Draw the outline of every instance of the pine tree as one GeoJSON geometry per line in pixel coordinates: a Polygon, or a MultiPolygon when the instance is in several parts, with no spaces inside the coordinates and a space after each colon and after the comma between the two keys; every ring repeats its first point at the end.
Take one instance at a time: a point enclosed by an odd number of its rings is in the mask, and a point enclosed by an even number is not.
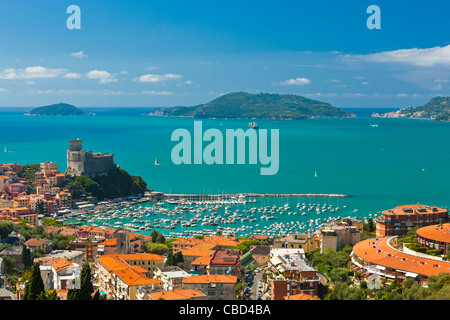
{"type": "Polygon", "coordinates": [[[30,249],[23,245],[22,256],[22,261],[26,269],[27,268],[31,266],[33,262],[32,263],[32,258],[30,249]]]}
{"type": "Polygon", "coordinates": [[[94,291],[93,285],[91,281],[91,270],[89,264],[88,264],[82,269],[80,277],[80,289],[69,289],[68,292],[67,296],[67,300],[92,300],[92,294],[94,291]]]}
{"type": "Polygon", "coordinates": [[[79,295],[79,300],[92,300],[92,294],[94,291],[93,285],[91,281],[91,270],[88,262],[81,272],[80,297],[79,295]]]}
{"type": "Polygon", "coordinates": [[[45,293],[45,289],[43,281],[41,275],[39,265],[39,263],[35,263],[32,268],[31,273],[30,279],[27,281],[24,292],[23,299],[24,300],[37,300],[40,294],[43,292],[45,293]]]}

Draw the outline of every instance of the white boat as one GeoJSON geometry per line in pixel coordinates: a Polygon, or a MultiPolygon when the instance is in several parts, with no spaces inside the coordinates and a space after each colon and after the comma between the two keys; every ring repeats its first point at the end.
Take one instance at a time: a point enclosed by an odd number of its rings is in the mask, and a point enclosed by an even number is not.
{"type": "Polygon", "coordinates": [[[6,154],[8,151],[6,146],[5,144],[4,151],[6,154]]]}
{"type": "Polygon", "coordinates": [[[316,171],[314,176],[317,177],[318,176],[317,173],[316,171]]]}

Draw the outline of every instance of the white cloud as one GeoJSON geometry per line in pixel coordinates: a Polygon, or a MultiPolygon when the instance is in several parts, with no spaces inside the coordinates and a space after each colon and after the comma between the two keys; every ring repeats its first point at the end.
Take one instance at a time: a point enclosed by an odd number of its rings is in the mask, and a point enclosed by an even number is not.
{"type": "Polygon", "coordinates": [[[193,82],[189,80],[188,80],[183,83],[185,84],[193,84],[193,82]]]}
{"type": "Polygon", "coordinates": [[[28,67],[24,69],[19,69],[11,68],[5,69],[0,72],[0,79],[25,79],[46,78],[53,78],[57,77],[61,75],[65,72],[65,69],[60,68],[52,69],[41,66],[31,66],[33,67],[28,67]]]}
{"type": "Polygon", "coordinates": [[[0,88],[0,93],[5,92],[9,92],[9,90],[5,88],[0,88]]]}
{"type": "Polygon", "coordinates": [[[89,71],[86,75],[89,79],[98,79],[100,84],[105,84],[109,83],[116,82],[119,80],[113,76],[115,75],[103,70],[91,70],[93,71],[89,71]]]}
{"type": "Polygon", "coordinates": [[[281,82],[278,84],[283,85],[303,85],[310,84],[311,82],[309,79],[305,78],[300,78],[298,77],[294,79],[289,79],[281,82]]]}
{"type": "Polygon", "coordinates": [[[82,52],[84,51],[78,51],[80,52],[75,52],[70,54],[70,56],[74,57],[75,58],[86,58],[89,56],[86,54],[82,52]]]}
{"type": "Polygon", "coordinates": [[[162,75],[154,74],[149,74],[143,75],[138,78],[135,78],[134,81],[136,81],[148,83],[154,83],[163,82],[165,81],[179,79],[183,77],[182,75],[169,73],[167,74],[162,75]]]}
{"type": "Polygon", "coordinates": [[[82,75],[78,73],[66,73],[64,77],[66,78],[73,79],[78,79],[82,77],[82,75]]]}
{"type": "Polygon", "coordinates": [[[364,55],[347,55],[343,56],[346,60],[347,58],[373,62],[387,62],[402,63],[420,66],[433,66],[437,64],[441,64],[450,65],[450,45],[443,47],[436,47],[420,49],[421,48],[403,49],[388,51],[384,51],[382,52],[364,55]]]}
{"type": "Polygon", "coordinates": [[[165,95],[163,96],[173,95],[174,93],[170,91],[142,91],[142,94],[149,95],[165,95]]]}

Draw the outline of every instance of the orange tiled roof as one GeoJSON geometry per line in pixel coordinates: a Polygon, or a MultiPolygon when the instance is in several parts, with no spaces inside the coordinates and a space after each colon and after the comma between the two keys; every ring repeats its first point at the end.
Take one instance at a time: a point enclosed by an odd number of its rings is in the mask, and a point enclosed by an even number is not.
{"type": "Polygon", "coordinates": [[[210,262],[212,257],[208,255],[207,256],[203,256],[198,258],[191,263],[191,265],[195,265],[204,266],[209,265],[210,262]]]}
{"type": "Polygon", "coordinates": [[[185,283],[236,283],[237,279],[237,277],[236,276],[226,275],[196,275],[192,276],[186,277],[182,280],[183,285],[185,283]]]}
{"type": "Polygon", "coordinates": [[[321,300],[316,296],[301,293],[299,294],[289,296],[285,296],[284,299],[285,300],[321,300]]]}
{"type": "Polygon", "coordinates": [[[177,290],[163,291],[155,293],[149,294],[149,297],[153,300],[157,300],[161,299],[168,300],[187,300],[187,299],[201,296],[205,296],[205,294],[197,290],[187,289],[188,290],[182,289],[181,290],[177,290]]]}
{"type": "Polygon", "coordinates": [[[116,269],[112,271],[123,281],[129,286],[148,285],[154,284],[153,280],[145,276],[141,271],[134,268],[128,267],[130,268],[116,269]]]}
{"type": "Polygon", "coordinates": [[[428,214],[443,213],[448,212],[448,210],[434,206],[428,206],[419,204],[415,204],[413,205],[404,205],[395,207],[395,208],[383,211],[383,215],[399,215],[424,214],[428,214]]]}
{"type": "Polygon", "coordinates": [[[25,242],[25,246],[26,245],[30,247],[36,247],[46,243],[47,241],[44,239],[43,239],[32,238],[25,242]]]}
{"type": "Polygon", "coordinates": [[[74,265],[66,259],[62,258],[56,258],[54,262],[50,264],[52,264],[52,265],[55,269],[58,272],[74,265]]]}
{"type": "Polygon", "coordinates": [[[432,225],[424,227],[421,228],[417,230],[417,235],[430,240],[433,240],[441,242],[450,243],[450,223],[445,223],[447,224],[437,225],[432,225]]]}
{"type": "Polygon", "coordinates": [[[121,258],[126,261],[132,260],[130,261],[139,260],[150,260],[163,261],[165,256],[161,255],[146,253],[137,253],[135,254],[112,254],[115,256],[121,258]]]}
{"type": "Polygon", "coordinates": [[[376,240],[377,239],[367,239],[356,244],[353,248],[353,253],[360,258],[370,262],[373,264],[404,271],[423,275],[428,277],[434,275],[445,272],[450,273],[450,262],[441,261],[414,256],[395,250],[388,245],[388,241],[393,237],[387,237],[376,240]]]}

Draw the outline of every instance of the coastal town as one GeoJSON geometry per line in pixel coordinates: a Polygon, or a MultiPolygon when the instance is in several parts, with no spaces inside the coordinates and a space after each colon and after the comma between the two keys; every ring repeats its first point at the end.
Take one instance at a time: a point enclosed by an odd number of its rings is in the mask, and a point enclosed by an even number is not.
{"type": "MultiPolygon", "coordinates": [[[[263,208],[249,212],[244,216],[226,209],[227,216],[215,220],[215,210],[231,204],[256,203],[256,195],[226,198],[209,198],[166,195],[150,189],[143,193],[102,200],[88,194],[74,194],[74,177],[107,175],[118,167],[113,160],[113,156],[83,150],[81,139],[73,139],[67,152],[67,171],[61,173],[56,162],[48,161],[34,165],[0,164],[0,300],[298,300],[388,300],[392,299],[443,298],[449,283],[450,264],[448,260],[450,248],[448,209],[426,204],[402,205],[376,213],[368,213],[369,219],[336,216],[332,219],[314,220],[309,225],[296,221],[304,215],[319,215],[326,211],[335,213],[339,208],[333,205],[316,207],[299,203],[297,208],[263,208]],[[250,218],[272,217],[283,214],[290,215],[291,222],[262,230],[250,227],[250,218]],[[203,226],[220,225],[210,232],[189,228],[198,221],[203,226]],[[163,215],[157,221],[161,224],[146,223],[139,217],[163,215]],[[118,222],[100,225],[92,223],[94,215],[108,222],[117,217],[118,222]],[[128,212],[135,223],[121,223],[119,215],[128,212]],[[171,212],[162,209],[165,204],[187,208],[171,212]],[[221,227],[246,218],[241,228],[221,227]],[[182,221],[179,217],[183,211],[193,217],[188,221],[182,221]],[[185,228],[185,232],[169,232],[177,227],[185,228]],[[203,211],[210,212],[208,218],[200,218],[203,211]],[[188,202],[198,206],[189,207],[188,202]]],[[[330,195],[339,199],[346,195],[330,195]]]]}

